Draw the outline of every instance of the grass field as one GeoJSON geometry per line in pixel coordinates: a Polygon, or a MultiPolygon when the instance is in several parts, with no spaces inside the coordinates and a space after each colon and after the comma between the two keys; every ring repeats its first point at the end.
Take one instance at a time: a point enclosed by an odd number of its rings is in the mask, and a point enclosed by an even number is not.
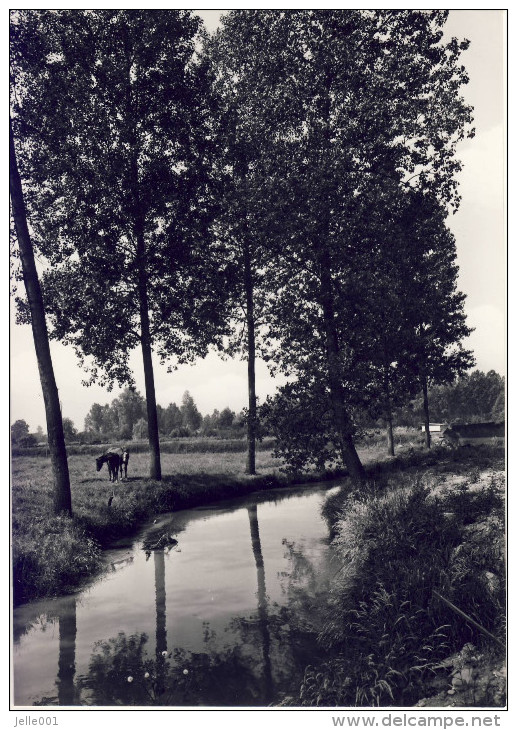
{"type": "MultiPolygon", "coordinates": [[[[194,474],[213,474],[244,475],[246,466],[246,454],[234,452],[195,453],[161,454],[162,474],[167,475],[194,474]]],[[[96,472],[95,456],[101,454],[101,449],[93,454],[71,454],[68,459],[71,485],[74,490],[85,484],[102,488],[108,481],[108,473],[105,465],[100,472],[96,472]]],[[[17,487],[20,483],[31,483],[40,485],[52,481],[50,458],[35,456],[15,456],[12,462],[13,485],[17,487]]],[[[129,479],[147,479],[149,474],[149,453],[131,453],[128,471],[129,479]]],[[[281,462],[273,457],[270,452],[259,451],[256,456],[257,472],[274,472],[279,470],[281,462]]]]}

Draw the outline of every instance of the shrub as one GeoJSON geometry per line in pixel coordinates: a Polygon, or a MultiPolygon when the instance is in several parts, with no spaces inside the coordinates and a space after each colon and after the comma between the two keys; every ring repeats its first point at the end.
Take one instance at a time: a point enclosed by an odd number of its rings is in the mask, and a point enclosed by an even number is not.
{"type": "Polygon", "coordinates": [[[502,486],[498,480],[492,477],[488,485],[483,485],[480,490],[470,491],[469,485],[479,482],[479,469],[475,469],[469,474],[469,478],[453,486],[447,486],[442,496],[443,509],[453,513],[465,524],[473,523],[478,518],[487,516],[493,509],[502,515],[504,504],[502,486]]]}

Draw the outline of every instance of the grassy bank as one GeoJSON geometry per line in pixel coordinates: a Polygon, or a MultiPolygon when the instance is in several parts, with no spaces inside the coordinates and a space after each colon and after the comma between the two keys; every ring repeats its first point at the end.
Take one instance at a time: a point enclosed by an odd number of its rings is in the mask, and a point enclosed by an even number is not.
{"type": "Polygon", "coordinates": [[[318,639],[326,654],[325,661],[308,667],[298,696],[285,703],[306,706],[491,706],[505,705],[505,535],[504,456],[502,450],[487,447],[450,453],[436,451],[420,460],[408,455],[401,469],[394,465],[390,472],[378,470],[364,490],[346,494],[342,491],[326,503],[325,514],[334,537],[333,546],[338,568],[331,583],[327,617],[318,639]]]}
{"type": "MultiPolygon", "coordinates": [[[[166,511],[182,509],[245,494],[253,491],[300,482],[329,478],[339,475],[331,472],[287,476],[281,470],[282,462],[263,449],[257,453],[257,476],[251,477],[245,473],[245,455],[237,451],[207,451],[203,453],[162,453],[163,481],[154,483],[149,477],[149,453],[132,449],[127,480],[113,485],[108,480],[106,468],[96,473],[95,456],[100,452],[85,447],[85,452],[68,454],[74,518],[56,517],[52,514],[52,476],[50,459],[35,455],[12,456],[12,515],[14,600],[16,604],[34,598],[71,591],[101,566],[101,550],[112,540],[130,534],[144,521],[166,511]]],[[[360,453],[361,459],[374,470],[386,459],[383,435],[373,434],[365,440],[360,453]]],[[[398,438],[398,451],[411,445],[411,435],[404,432],[398,438]]],[[[417,451],[412,455],[406,451],[405,460],[427,458],[417,451]]],[[[397,460],[391,460],[381,468],[393,467],[397,460]]],[[[191,440],[200,446],[202,440],[191,440]]]]}

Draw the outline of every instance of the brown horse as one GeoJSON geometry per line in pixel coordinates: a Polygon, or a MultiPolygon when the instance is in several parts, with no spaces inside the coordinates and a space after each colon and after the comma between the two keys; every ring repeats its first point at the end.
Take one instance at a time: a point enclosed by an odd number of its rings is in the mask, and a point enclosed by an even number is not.
{"type": "Polygon", "coordinates": [[[108,467],[109,479],[111,481],[118,481],[119,469],[121,470],[122,466],[122,456],[118,453],[109,451],[96,459],[96,465],[97,471],[101,470],[103,464],[107,463],[108,467]]]}

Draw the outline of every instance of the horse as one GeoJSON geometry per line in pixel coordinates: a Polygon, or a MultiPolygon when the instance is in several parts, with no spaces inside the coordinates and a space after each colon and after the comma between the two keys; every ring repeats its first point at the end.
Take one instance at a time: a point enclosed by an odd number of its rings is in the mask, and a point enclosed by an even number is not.
{"type": "Polygon", "coordinates": [[[122,479],[122,470],[124,470],[124,478],[128,479],[127,478],[127,469],[129,458],[129,452],[126,447],[123,451],[121,460],[120,469],[120,474],[122,479]]]}
{"type": "Polygon", "coordinates": [[[97,471],[101,470],[103,464],[107,463],[108,467],[109,479],[111,481],[118,481],[119,470],[122,466],[122,456],[118,453],[109,451],[96,459],[96,465],[97,471]]]}

